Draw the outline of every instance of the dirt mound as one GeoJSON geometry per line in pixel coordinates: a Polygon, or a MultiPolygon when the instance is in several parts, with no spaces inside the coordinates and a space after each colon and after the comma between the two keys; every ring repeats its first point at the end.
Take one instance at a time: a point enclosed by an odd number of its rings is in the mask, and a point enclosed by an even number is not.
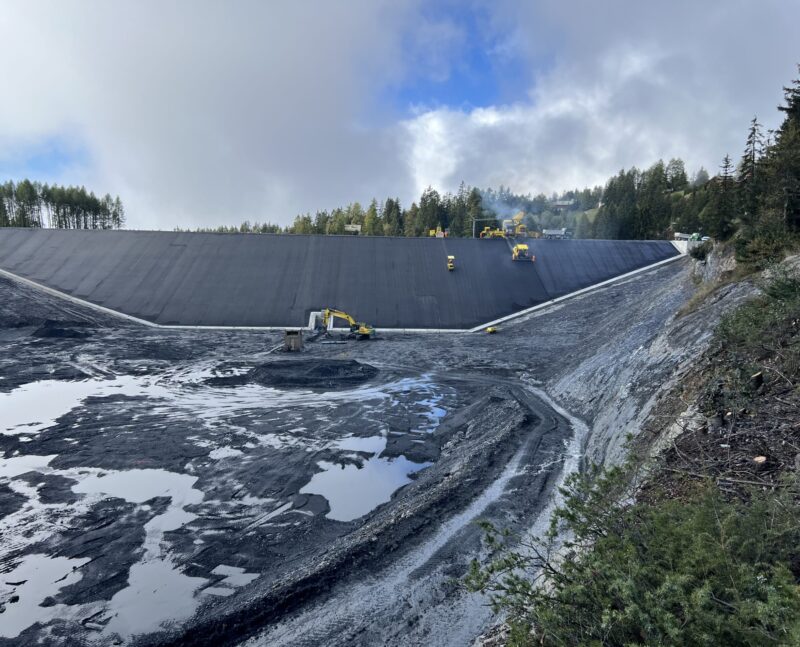
{"type": "Polygon", "coordinates": [[[363,383],[373,378],[379,372],[376,367],[353,360],[305,359],[268,362],[254,368],[248,373],[248,381],[256,382],[267,386],[278,387],[339,388],[346,388],[363,383]]]}

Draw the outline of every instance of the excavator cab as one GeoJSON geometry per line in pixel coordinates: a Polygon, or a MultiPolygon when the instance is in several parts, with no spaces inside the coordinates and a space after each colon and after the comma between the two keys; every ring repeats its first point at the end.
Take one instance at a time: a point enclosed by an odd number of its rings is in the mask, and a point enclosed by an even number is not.
{"type": "Polygon", "coordinates": [[[455,257],[452,255],[448,255],[447,258],[447,267],[448,271],[453,271],[455,268],[455,257]]]}

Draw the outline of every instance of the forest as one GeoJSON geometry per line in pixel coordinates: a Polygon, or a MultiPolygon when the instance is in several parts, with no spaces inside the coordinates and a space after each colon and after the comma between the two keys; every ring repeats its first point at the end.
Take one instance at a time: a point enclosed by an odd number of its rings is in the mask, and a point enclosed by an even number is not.
{"type": "Polygon", "coordinates": [[[119,197],[113,198],[108,194],[101,198],[81,187],[50,185],[24,179],[17,183],[10,181],[0,184],[0,227],[46,227],[64,229],[118,229],[123,227],[125,222],[125,214],[123,205],[119,197]]]}

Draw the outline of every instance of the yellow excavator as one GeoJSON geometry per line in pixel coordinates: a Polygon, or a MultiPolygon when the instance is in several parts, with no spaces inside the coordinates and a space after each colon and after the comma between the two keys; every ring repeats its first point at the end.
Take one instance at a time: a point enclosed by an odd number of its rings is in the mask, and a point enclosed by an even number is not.
{"type": "Polygon", "coordinates": [[[498,238],[504,238],[505,236],[502,229],[493,229],[487,226],[483,230],[479,235],[479,238],[483,239],[498,238]]]}
{"type": "Polygon", "coordinates": [[[503,220],[502,227],[505,237],[527,237],[528,235],[527,227],[523,222],[525,215],[524,211],[519,211],[510,219],[503,220]]]}
{"type": "Polygon", "coordinates": [[[336,318],[343,319],[349,324],[351,335],[361,339],[370,339],[375,332],[373,327],[363,322],[358,322],[350,315],[343,311],[336,309],[327,308],[322,311],[322,328],[327,331],[331,321],[336,318]]]}

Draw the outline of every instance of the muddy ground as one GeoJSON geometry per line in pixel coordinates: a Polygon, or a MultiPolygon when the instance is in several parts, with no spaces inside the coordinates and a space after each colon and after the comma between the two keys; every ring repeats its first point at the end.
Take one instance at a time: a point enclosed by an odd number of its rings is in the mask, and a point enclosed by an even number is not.
{"type": "Polygon", "coordinates": [[[486,559],[475,520],[486,519],[520,532],[543,527],[556,484],[585,457],[604,462],[619,456],[623,437],[643,417],[675,374],[702,348],[724,302],[679,319],[674,315],[694,291],[684,259],[503,326],[499,334],[383,334],[371,342],[309,343],[301,354],[268,353],[280,340],[276,333],[160,330],[131,325],[5,280],[0,286],[0,645],[79,645],[86,644],[419,645],[468,643],[493,621],[484,601],[457,586],[471,558],[486,559]]]}

